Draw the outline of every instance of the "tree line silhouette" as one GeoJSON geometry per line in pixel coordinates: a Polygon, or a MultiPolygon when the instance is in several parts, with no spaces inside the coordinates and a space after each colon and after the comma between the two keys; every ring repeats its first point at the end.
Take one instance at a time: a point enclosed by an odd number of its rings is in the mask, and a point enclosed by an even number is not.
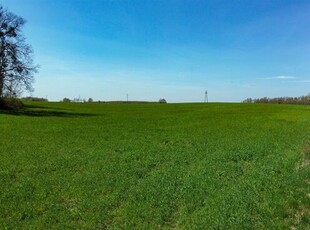
{"type": "Polygon", "coordinates": [[[266,97],[254,99],[250,98],[248,98],[243,101],[243,103],[261,103],[280,104],[297,104],[306,105],[310,105],[310,92],[308,95],[296,97],[280,97],[270,98],[266,97]]]}

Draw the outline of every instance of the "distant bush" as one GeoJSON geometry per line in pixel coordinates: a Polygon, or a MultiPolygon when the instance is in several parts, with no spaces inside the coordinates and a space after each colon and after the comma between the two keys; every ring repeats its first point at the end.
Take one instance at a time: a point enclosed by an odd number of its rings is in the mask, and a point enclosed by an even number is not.
{"type": "Polygon", "coordinates": [[[31,97],[25,97],[20,100],[25,101],[31,101],[42,102],[46,102],[49,101],[45,98],[31,97]]]}
{"type": "Polygon", "coordinates": [[[167,103],[167,101],[166,100],[162,98],[163,99],[159,99],[159,103],[167,103]]]}
{"type": "Polygon", "coordinates": [[[92,97],[91,99],[90,97],[88,100],[88,103],[92,103],[93,101],[92,97]]]}
{"type": "Polygon", "coordinates": [[[0,98],[0,109],[11,110],[18,110],[22,108],[23,108],[24,104],[23,103],[20,99],[12,97],[3,97],[5,98],[0,98]]]}
{"type": "Polygon", "coordinates": [[[63,98],[62,102],[70,102],[72,101],[68,98],[63,98]]]}
{"type": "Polygon", "coordinates": [[[306,95],[308,96],[292,97],[283,97],[269,98],[267,97],[255,99],[249,98],[248,98],[242,102],[245,103],[262,103],[281,104],[297,104],[310,105],[310,94],[306,95]]]}

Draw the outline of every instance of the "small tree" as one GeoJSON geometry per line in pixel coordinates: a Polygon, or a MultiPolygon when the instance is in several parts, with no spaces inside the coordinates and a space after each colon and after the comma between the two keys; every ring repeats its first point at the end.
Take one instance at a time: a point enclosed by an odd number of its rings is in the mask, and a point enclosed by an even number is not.
{"type": "Polygon", "coordinates": [[[63,100],[61,101],[66,102],[70,102],[72,101],[68,98],[63,98],[63,100]]]}
{"type": "Polygon", "coordinates": [[[253,103],[253,99],[251,98],[247,98],[247,99],[242,102],[244,103],[253,103]]]}
{"type": "Polygon", "coordinates": [[[29,45],[25,43],[25,38],[21,31],[22,26],[25,24],[25,20],[22,18],[10,12],[9,12],[0,5],[0,98],[6,95],[10,96],[14,96],[21,93],[22,90],[32,91],[33,75],[37,70],[39,68],[33,64],[32,55],[33,51],[29,45]]]}
{"type": "Polygon", "coordinates": [[[167,101],[163,98],[161,99],[159,99],[159,103],[167,103],[167,101]]]}
{"type": "Polygon", "coordinates": [[[88,100],[88,103],[92,103],[93,101],[92,97],[91,99],[90,97],[88,100]]]}

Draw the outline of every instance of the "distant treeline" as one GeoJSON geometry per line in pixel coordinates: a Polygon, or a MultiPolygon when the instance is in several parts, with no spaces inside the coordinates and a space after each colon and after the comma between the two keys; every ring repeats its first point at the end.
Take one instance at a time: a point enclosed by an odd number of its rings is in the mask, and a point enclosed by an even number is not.
{"type": "Polygon", "coordinates": [[[310,94],[306,95],[308,96],[292,97],[283,97],[269,98],[267,97],[255,99],[249,98],[248,98],[242,102],[245,103],[262,103],[281,104],[295,104],[310,105],[310,94]]]}
{"type": "Polygon", "coordinates": [[[20,99],[23,101],[33,101],[42,102],[46,102],[49,100],[45,98],[33,97],[24,97],[20,99]]]}
{"type": "Polygon", "coordinates": [[[140,104],[149,103],[157,103],[159,102],[149,101],[97,101],[97,103],[113,103],[120,104],[135,103],[142,103],[140,104]]]}
{"type": "Polygon", "coordinates": [[[152,101],[99,101],[101,100],[95,101],[91,98],[87,99],[89,100],[83,99],[79,99],[75,98],[72,100],[68,98],[63,98],[62,102],[66,102],[67,103],[71,102],[80,103],[115,103],[119,104],[132,103],[167,103],[167,101],[165,99],[161,98],[158,102],[152,101]]]}

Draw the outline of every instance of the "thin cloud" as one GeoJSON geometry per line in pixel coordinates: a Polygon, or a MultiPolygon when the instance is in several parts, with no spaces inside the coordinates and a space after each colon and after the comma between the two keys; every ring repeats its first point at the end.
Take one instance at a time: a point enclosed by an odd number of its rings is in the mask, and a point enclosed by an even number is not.
{"type": "Polygon", "coordinates": [[[297,78],[293,76],[289,76],[281,75],[280,76],[268,77],[263,79],[276,80],[290,80],[295,79],[297,78]]]}
{"type": "Polygon", "coordinates": [[[305,83],[310,83],[310,80],[298,80],[300,81],[296,81],[294,82],[305,83]]]}
{"type": "Polygon", "coordinates": [[[242,87],[245,88],[254,88],[254,85],[250,84],[243,84],[242,87]]]}

